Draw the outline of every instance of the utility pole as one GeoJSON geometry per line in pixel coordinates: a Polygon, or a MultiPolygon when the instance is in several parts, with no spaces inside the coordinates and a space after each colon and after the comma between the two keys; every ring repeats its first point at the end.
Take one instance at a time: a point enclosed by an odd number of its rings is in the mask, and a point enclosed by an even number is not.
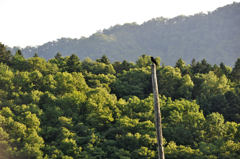
{"type": "Polygon", "coordinates": [[[152,83],[153,88],[154,104],[155,120],[156,133],[158,146],[158,159],[165,159],[163,144],[162,130],[161,117],[160,108],[159,99],[158,88],[156,72],[156,68],[155,64],[152,64],[151,67],[152,83]]]}

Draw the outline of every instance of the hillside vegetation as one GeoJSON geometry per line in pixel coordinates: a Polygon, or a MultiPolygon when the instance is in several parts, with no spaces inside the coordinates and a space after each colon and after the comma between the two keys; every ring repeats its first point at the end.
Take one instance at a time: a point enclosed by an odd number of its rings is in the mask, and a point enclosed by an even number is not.
{"type": "MultiPolygon", "coordinates": [[[[63,38],[35,47],[30,47],[22,48],[23,55],[27,58],[32,57],[36,51],[39,56],[48,60],[54,57],[54,56],[58,51],[64,56],[69,56],[74,53],[82,60],[88,57],[95,60],[105,54],[111,62],[127,60],[130,61],[136,61],[137,58],[143,54],[152,54],[150,55],[161,57],[163,62],[167,65],[173,66],[180,56],[189,65],[194,57],[198,61],[205,59],[213,65],[223,62],[227,65],[233,67],[234,65],[234,61],[240,56],[240,3],[235,3],[217,9],[214,11],[206,14],[200,13],[190,16],[181,15],[171,19],[162,17],[154,18],[140,25],[136,23],[127,23],[123,25],[116,25],[106,29],[98,31],[87,38],[83,37],[79,39],[63,38]]],[[[18,47],[10,48],[11,52],[16,52],[18,47]]]]}
{"type": "MultiPolygon", "coordinates": [[[[135,64],[127,61],[111,63],[105,55],[93,62],[89,57],[81,60],[74,54],[64,57],[59,53],[47,61],[36,54],[32,58],[25,59],[20,49],[14,55],[6,49],[6,45],[0,44],[0,155],[0,159],[31,159],[35,158],[70,159],[84,158],[99,159],[134,159],[145,158],[152,159],[157,157],[157,146],[154,117],[154,111],[151,78],[151,63],[150,56],[146,55],[139,56],[135,64]]],[[[187,65],[180,57],[175,63],[175,67],[167,66],[157,66],[157,74],[161,108],[165,155],[167,159],[228,159],[239,158],[240,152],[240,58],[235,59],[235,64],[232,69],[223,64],[211,66],[205,59],[200,61],[192,60],[191,65],[187,65]]],[[[157,56],[156,60],[159,64],[161,59],[157,56]]]]}

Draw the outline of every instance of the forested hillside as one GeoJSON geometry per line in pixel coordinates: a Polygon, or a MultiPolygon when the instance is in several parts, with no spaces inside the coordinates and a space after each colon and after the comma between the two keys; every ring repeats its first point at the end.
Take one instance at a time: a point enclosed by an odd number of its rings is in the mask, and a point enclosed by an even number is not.
{"type": "MultiPolygon", "coordinates": [[[[33,47],[28,47],[21,49],[23,53],[24,57],[28,58],[33,56],[36,51],[39,56],[47,60],[53,58],[56,53],[59,52],[64,56],[69,56],[74,53],[82,60],[88,57],[95,60],[105,54],[111,62],[127,60],[130,61],[136,61],[137,58],[143,54],[149,54],[161,57],[163,62],[167,65],[173,66],[180,56],[187,64],[190,64],[193,58],[200,61],[204,58],[213,65],[222,62],[229,66],[234,67],[234,61],[240,56],[240,3],[234,3],[220,8],[206,14],[200,13],[190,16],[181,15],[171,19],[162,17],[154,18],[140,25],[134,23],[130,23],[122,25],[116,25],[106,29],[98,31],[87,38],[83,37],[79,39],[61,38],[56,41],[48,42],[41,46],[33,47]]],[[[15,47],[10,49],[13,53],[19,48],[15,47]]]]}
{"type": "MultiPolygon", "coordinates": [[[[154,111],[151,78],[151,63],[150,56],[146,55],[139,56],[136,60],[135,64],[127,61],[111,63],[106,55],[101,56],[95,62],[88,58],[81,60],[74,54],[64,57],[58,52],[55,57],[47,61],[43,58],[38,57],[37,52],[33,57],[25,59],[20,49],[15,53],[6,50],[6,46],[0,43],[0,159],[31,159],[35,158],[68,159],[86,158],[97,159],[140,159],[138,158],[149,159],[157,158],[157,145],[154,121],[154,111]]],[[[175,63],[174,67],[162,65],[157,67],[158,86],[162,117],[162,125],[164,141],[164,148],[166,159],[228,159],[239,158],[240,153],[240,58],[236,58],[233,69],[223,64],[211,66],[204,58],[200,61],[192,60],[191,65],[187,65],[180,57],[175,63]]],[[[156,61],[160,64],[161,58],[156,56],[156,61]]]]}

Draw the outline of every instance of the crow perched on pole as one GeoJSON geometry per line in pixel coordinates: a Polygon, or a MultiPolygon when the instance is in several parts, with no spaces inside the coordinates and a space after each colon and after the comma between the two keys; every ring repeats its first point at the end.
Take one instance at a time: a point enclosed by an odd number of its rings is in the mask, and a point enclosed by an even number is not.
{"type": "Polygon", "coordinates": [[[155,59],[151,56],[151,60],[155,65],[156,63],[156,67],[158,64],[155,59]]]}

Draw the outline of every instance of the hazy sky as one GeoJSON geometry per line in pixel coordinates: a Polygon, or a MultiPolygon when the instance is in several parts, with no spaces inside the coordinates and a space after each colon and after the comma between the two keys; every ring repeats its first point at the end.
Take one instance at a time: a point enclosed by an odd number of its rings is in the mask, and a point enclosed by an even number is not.
{"type": "MultiPolygon", "coordinates": [[[[136,22],[140,24],[153,18],[162,16],[164,17],[171,18],[180,15],[193,15],[200,12],[212,11],[219,7],[221,7],[234,2],[233,0],[0,0],[0,13],[1,17],[0,34],[0,42],[11,47],[15,46],[19,46],[23,47],[40,45],[58,39],[62,37],[79,38],[83,36],[87,37],[100,29],[108,28],[117,24],[120,24],[136,22]]],[[[235,2],[239,2],[240,0],[235,0],[235,2]]]]}

